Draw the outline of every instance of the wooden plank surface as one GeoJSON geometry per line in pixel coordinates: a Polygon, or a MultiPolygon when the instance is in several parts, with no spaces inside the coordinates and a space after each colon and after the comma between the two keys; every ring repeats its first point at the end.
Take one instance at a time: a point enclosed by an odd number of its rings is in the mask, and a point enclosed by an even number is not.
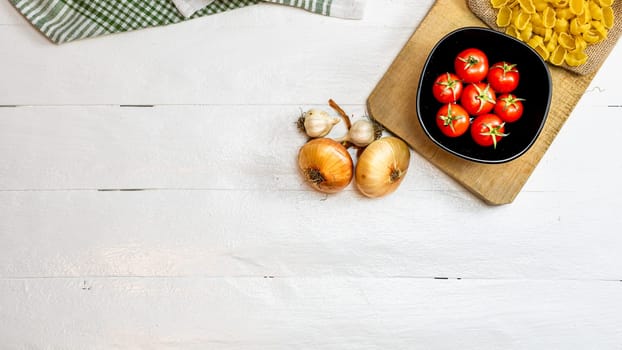
{"type": "Polygon", "coordinates": [[[580,76],[556,67],[550,68],[553,85],[553,96],[546,124],[535,144],[522,157],[507,163],[490,165],[471,162],[452,155],[442,150],[426,137],[417,119],[416,108],[417,86],[423,65],[430,51],[439,40],[448,33],[458,28],[470,26],[485,27],[485,24],[472,13],[464,1],[446,0],[439,0],[434,5],[372,93],[368,100],[368,107],[371,115],[393,132],[404,139],[418,152],[468,189],[488,203],[497,205],[511,203],[520,191],[568,117],[592,79],[594,74],[580,76]]]}
{"type": "Polygon", "coordinates": [[[0,256],[0,349],[425,349],[618,349],[622,343],[620,301],[622,261],[619,257],[622,195],[622,166],[616,152],[622,131],[611,127],[605,135],[585,131],[619,117],[622,92],[617,82],[622,49],[619,44],[584,94],[519,195],[509,206],[489,207],[419,154],[413,151],[409,172],[398,192],[377,200],[365,199],[351,186],[334,197],[310,191],[296,172],[295,155],[304,140],[291,123],[303,108],[322,107],[333,97],[350,114],[365,115],[367,97],[430,8],[434,1],[372,0],[362,21],[338,20],[278,5],[258,5],[182,24],[57,46],[48,43],[4,2],[0,1],[0,256]]]}
{"type": "MultiPolygon", "coordinates": [[[[308,12],[270,4],[255,5],[166,27],[158,27],[135,32],[109,36],[58,46],[52,45],[21,18],[21,26],[10,25],[0,26],[0,75],[12,84],[0,84],[0,105],[13,104],[25,105],[108,104],[247,104],[258,105],[291,103],[297,105],[305,103],[325,104],[330,97],[342,104],[360,103],[356,96],[367,95],[384,70],[375,68],[388,66],[412,31],[412,25],[424,16],[432,0],[414,3],[384,1],[370,1],[368,13],[376,13],[375,19],[357,21],[317,16],[311,19],[308,12]],[[251,49],[241,47],[241,43],[258,43],[251,49]],[[112,56],[108,50],[123,47],[112,56]],[[266,25],[266,17],[271,18],[270,25],[266,25]],[[314,43],[307,47],[299,43],[314,43]],[[342,87],[347,80],[348,90],[342,87]]],[[[5,10],[16,12],[9,4],[5,10]]]]}
{"type": "Polygon", "coordinates": [[[0,332],[4,349],[57,349],[127,349],[322,349],[549,349],[614,349],[619,348],[622,307],[619,282],[482,280],[441,280],[354,278],[167,278],[85,278],[36,280],[22,279],[0,281],[0,309],[9,314],[0,332]]]}
{"type": "Polygon", "coordinates": [[[601,199],[596,202],[578,198],[574,192],[527,192],[520,203],[520,217],[511,207],[488,210],[485,204],[474,202],[468,193],[422,190],[404,190],[402,195],[369,202],[354,190],[329,198],[306,190],[224,189],[117,191],[78,190],[74,191],[0,191],[0,210],[7,219],[0,223],[0,238],[7,248],[0,257],[0,278],[27,277],[31,278],[97,276],[258,276],[271,275],[283,277],[329,276],[431,278],[435,277],[480,278],[622,280],[622,267],[618,249],[622,241],[614,227],[622,227],[622,219],[615,214],[620,202],[617,198],[601,199]],[[503,224],[477,230],[464,228],[464,222],[477,227],[476,221],[467,218],[477,218],[477,222],[498,222],[503,224]],[[460,220],[447,220],[444,208],[457,206],[452,215],[460,220]],[[579,210],[586,206],[592,207],[588,213],[579,210]],[[408,210],[395,211],[398,205],[408,210]],[[576,232],[571,239],[567,238],[569,232],[576,232]]]}

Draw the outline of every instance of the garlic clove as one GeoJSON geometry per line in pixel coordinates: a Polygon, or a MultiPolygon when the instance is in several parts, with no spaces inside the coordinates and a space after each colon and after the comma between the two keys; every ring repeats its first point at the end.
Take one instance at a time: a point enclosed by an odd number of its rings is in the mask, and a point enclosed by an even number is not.
{"type": "Polygon", "coordinates": [[[353,123],[348,133],[348,140],[356,146],[360,147],[364,147],[368,145],[376,139],[376,135],[375,128],[372,122],[365,120],[360,120],[353,123]]]}
{"type": "Polygon", "coordinates": [[[305,112],[303,116],[304,120],[304,130],[308,136],[314,138],[326,136],[332,129],[333,126],[340,122],[340,118],[332,117],[325,111],[318,109],[313,108],[305,112]]]}

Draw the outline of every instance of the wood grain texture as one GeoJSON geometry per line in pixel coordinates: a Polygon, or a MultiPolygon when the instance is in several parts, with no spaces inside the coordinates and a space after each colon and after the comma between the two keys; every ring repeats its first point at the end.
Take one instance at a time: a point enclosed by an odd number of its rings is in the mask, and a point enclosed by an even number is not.
{"type": "MultiPolygon", "coordinates": [[[[411,32],[413,24],[422,18],[432,1],[418,1],[412,4],[407,1],[370,1],[369,13],[377,14],[364,21],[346,20],[316,15],[303,10],[280,5],[261,4],[177,24],[75,42],[60,46],[53,45],[23,20],[24,26],[0,26],[0,75],[12,84],[0,84],[0,105],[133,104],[147,105],[162,104],[248,104],[256,105],[309,104],[325,104],[330,97],[342,104],[364,104],[363,96],[367,96],[411,32]],[[313,43],[307,47],[300,43],[313,43]]],[[[9,7],[6,11],[17,11],[9,7]]]]}
{"type": "Polygon", "coordinates": [[[416,109],[416,100],[417,86],[425,60],[435,43],[452,30],[467,26],[486,26],[468,8],[465,1],[439,0],[435,4],[395,60],[368,99],[368,108],[371,115],[404,140],[427,159],[486,202],[495,205],[511,203],[518,194],[581,97],[594,75],[578,76],[556,67],[550,68],[553,85],[553,94],[548,119],[536,143],[521,157],[508,163],[489,165],[467,161],[443,151],[427,138],[417,120],[416,109]]]}
{"type": "Polygon", "coordinates": [[[282,277],[414,277],[419,278],[450,277],[457,278],[622,280],[622,266],[618,249],[622,243],[617,227],[622,227],[622,217],[615,214],[621,200],[595,192],[589,196],[575,192],[527,192],[514,205],[490,208],[467,193],[433,190],[402,190],[400,195],[369,201],[353,190],[328,198],[299,183],[299,190],[249,189],[150,190],[140,191],[0,191],[0,237],[3,247],[0,256],[0,278],[31,278],[97,276],[177,276],[242,277],[272,275],[282,277]]]}
{"type": "Polygon", "coordinates": [[[32,349],[198,349],[262,349],[288,350],[295,349],[376,350],[385,349],[406,350],[449,349],[618,349],[622,339],[621,303],[619,282],[499,280],[427,280],[403,278],[384,279],[370,278],[278,278],[100,278],[87,276],[83,278],[49,279],[0,279],[0,309],[4,314],[0,335],[5,350],[32,349]]]}

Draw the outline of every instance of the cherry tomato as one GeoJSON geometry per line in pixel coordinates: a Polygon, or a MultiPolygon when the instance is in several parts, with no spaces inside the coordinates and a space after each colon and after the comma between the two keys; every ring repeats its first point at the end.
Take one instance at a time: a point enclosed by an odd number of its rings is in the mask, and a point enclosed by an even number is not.
{"type": "Polygon", "coordinates": [[[454,68],[457,75],[466,83],[472,83],[481,81],[485,79],[489,71],[488,59],[484,52],[475,48],[469,48],[459,53],[454,60],[454,68]]]}
{"type": "Polygon", "coordinates": [[[504,137],[508,135],[504,133],[505,131],[505,123],[496,114],[484,114],[475,118],[471,126],[471,135],[474,141],[479,145],[487,147],[492,146],[496,148],[497,143],[504,137]]]}
{"type": "Polygon", "coordinates": [[[449,103],[442,106],[436,114],[436,121],[438,126],[444,135],[451,137],[457,137],[463,135],[468,130],[470,123],[469,115],[466,110],[459,105],[453,103],[449,103]]]}
{"type": "Polygon", "coordinates": [[[487,77],[488,82],[495,91],[501,93],[508,93],[516,89],[519,83],[520,74],[515,64],[511,64],[507,62],[503,61],[495,64],[490,67],[487,77]]]}
{"type": "Polygon", "coordinates": [[[464,87],[460,103],[467,111],[470,115],[475,116],[489,113],[493,108],[496,102],[496,94],[489,84],[479,83],[473,83],[464,87]]]}
{"type": "Polygon", "coordinates": [[[500,117],[504,122],[514,122],[518,120],[522,116],[524,109],[522,101],[525,99],[519,98],[512,94],[504,94],[499,96],[495,105],[494,109],[494,113],[500,117]]]}
{"type": "Polygon", "coordinates": [[[458,76],[452,73],[447,72],[438,76],[434,83],[433,88],[433,95],[439,102],[444,103],[449,103],[456,102],[460,97],[463,89],[463,85],[458,76]]]}

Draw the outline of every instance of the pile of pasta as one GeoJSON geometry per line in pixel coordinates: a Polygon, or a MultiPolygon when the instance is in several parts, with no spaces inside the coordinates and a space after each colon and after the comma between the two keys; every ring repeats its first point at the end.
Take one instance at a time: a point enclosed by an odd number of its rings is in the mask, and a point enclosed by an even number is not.
{"type": "Polygon", "coordinates": [[[600,42],[607,37],[608,30],[614,26],[614,13],[612,9],[613,0],[491,0],[492,7],[498,10],[496,23],[499,27],[504,28],[506,33],[526,43],[541,55],[543,59],[555,65],[566,65],[575,67],[583,64],[589,59],[585,51],[588,45],[600,42]]]}

